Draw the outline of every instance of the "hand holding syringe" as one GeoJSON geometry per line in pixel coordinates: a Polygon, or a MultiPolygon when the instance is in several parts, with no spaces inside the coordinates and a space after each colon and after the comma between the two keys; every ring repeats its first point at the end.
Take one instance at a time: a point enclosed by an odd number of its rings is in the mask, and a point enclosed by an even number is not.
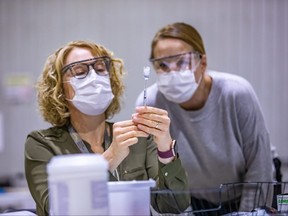
{"type": "Polygon", "coordinates": [[[147,66],[146,67],[145,66],[143,70],[144,82],[144,88],[143,105],[146,106],[147,98],[147,82],[149,78],[150,72],[150,68],[151,67],[147,66]]]}

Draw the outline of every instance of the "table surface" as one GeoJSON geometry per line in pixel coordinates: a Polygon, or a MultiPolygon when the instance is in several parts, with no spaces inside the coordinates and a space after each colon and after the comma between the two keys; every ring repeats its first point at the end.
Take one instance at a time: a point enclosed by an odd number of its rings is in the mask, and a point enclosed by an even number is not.
{"type": "Polygon", "coordinates": [[[29,208],[35,209],[35,203],[30,193],[28,188],[4,188],[0,194],[0,209],[10,208],[21,209],[31,209],[29,208]]]}

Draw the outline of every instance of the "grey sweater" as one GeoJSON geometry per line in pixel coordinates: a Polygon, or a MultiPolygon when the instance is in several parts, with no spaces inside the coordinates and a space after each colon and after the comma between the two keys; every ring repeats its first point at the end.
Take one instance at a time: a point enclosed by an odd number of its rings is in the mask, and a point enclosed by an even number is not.
{"type": "MultiPolygon", "coordinates": [[[[201,189],[199,193],[193,195],[199,198],[203,198],[211,202],[218,203],[219,199],[217,191],[208,193],[210,188],[218,188],[220,184],[227,183],[255,181],[272,181],[272,159],[269,135],[257,97],[251,85],[244,79],[235,75],[213,71],[207,71],[208,75],[212,77],[212,86],[211,91],[204,107],[196,111],[187,111],[181,108],[179,105],[169,101],[158,91],[156,83],[147,89],[147,105],[161,108],[167,110],[171,119],[171,129],[172,138],[177,140],[177,148],[184,167],[188,171],[190,190],[201,189]]],[[[252,203],[251,191],[239,189],[234,193],[233,198],[239,197],[242,192],[242,210],[246,211],[250,210],[252,203]]],[[[143,104],[143,91],[139,96],[136,103],[137,106],[143,104]]],[[[228,198],[222,197],[225,202],[228,198]]]]}

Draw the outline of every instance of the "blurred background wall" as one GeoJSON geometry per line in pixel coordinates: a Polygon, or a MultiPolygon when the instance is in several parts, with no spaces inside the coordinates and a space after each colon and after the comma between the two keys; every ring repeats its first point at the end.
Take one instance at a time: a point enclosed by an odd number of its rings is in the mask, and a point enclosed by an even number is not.
{"type": "MultiPolygon", "coordinates": [[[[125,79],[126,91],[121,112],[111,120],[115,121],[129,119],[134,110],[134,102],[144,85],[142,74],[143,66],[149,65],[148,59],[150,50],[150,42],[156,31],[164,25],[174,22],[186,22],[197,28],[203,37],[206,47],[209,68],[243,76],[253,85],[258,96],[271,134],[271,141],[276,146],[279,156],[284,162],[288,162],[288,114],[288,1],[282,0],[180,0],[60,0],[0,0],[0,139],[0,175],[13,175],[24,171],[24,145],[27,134],[32,130],[45,128],[51,125],[44,122],[38,112],[36,97],[33,86],[42,70],[46,58],[59,47],[71,40],[82,39],[92,40],[102,44],[114,52],[116,56],[122,58],[125,62],[127,73],[125,79]]],[[[152,74],[149,85],[155,81],[155,75],[152,74]]]]}

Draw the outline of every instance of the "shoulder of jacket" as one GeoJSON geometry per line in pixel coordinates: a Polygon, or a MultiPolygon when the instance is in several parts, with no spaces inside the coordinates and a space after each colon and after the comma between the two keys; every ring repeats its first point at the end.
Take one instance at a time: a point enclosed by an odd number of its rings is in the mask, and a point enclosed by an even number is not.
{"type": "Polygon", "coordinates": [[[51,140],[58,140],[65,139],[67,138],[67,134],[69,134],[69,133],[65,127],[59,127],[56,126],[45,129],[37,130],[31,132],[28,136],[35,138],[51,140]]]}

